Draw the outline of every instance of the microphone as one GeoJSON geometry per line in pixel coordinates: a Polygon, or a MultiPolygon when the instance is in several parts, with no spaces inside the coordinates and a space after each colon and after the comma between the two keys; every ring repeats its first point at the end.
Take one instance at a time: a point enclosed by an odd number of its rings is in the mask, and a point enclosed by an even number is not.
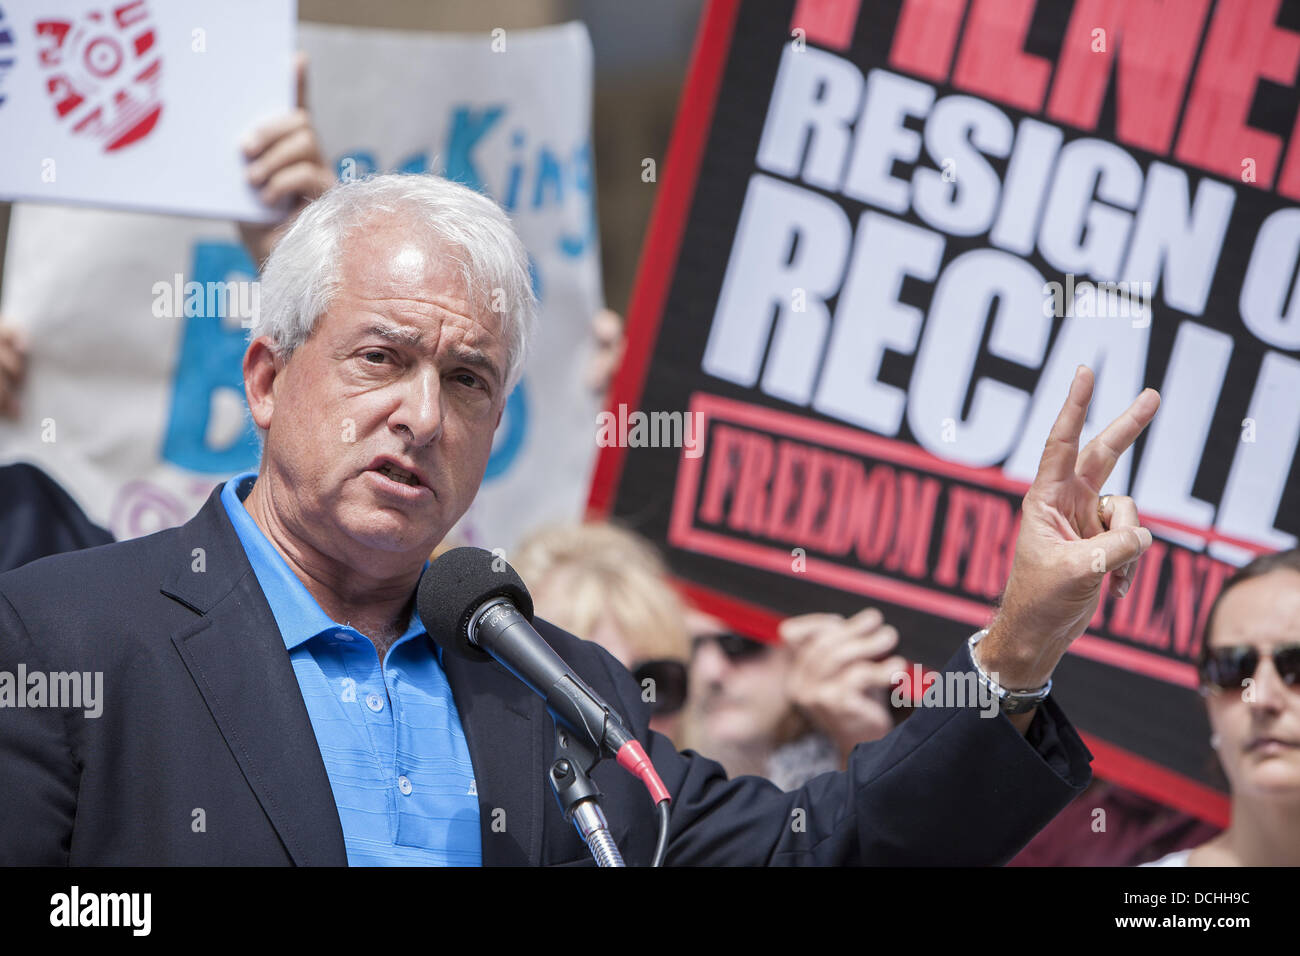
{"type": "Polygon", "coordinates": [[[532,626],[533,608],[531,597],[519,576],[504,560],[483,549],[462,546],[440,555],[425,572],[418,587],[417,603],[419,615],[430,635],[444,650],[477,660],[495,659],[544,699],[554,718],[592,744],[597,752],[617,757],[629,743],[640,747],[618,714],[582,681],[532,626]]]}

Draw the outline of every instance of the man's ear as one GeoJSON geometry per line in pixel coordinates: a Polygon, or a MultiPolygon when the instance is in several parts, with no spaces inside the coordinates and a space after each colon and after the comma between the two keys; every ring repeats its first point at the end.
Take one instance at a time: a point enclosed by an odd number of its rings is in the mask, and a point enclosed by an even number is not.
{"type": "Polygon", "coordinates": [[[501,409],[499,409],[494,424],[493,430],[494,432],[499,425],[504,411],[504,403],[501,409]]]}
{"type": "Polygon", "coordinates": [[[273,351],[270,337],[262,336],[253,340],[246,350],[243,361],[243,374],[247,402],[254,422],[260,428],[269,430],[275,402],[274,387],[276,379],[284,367],[273,351]]]}

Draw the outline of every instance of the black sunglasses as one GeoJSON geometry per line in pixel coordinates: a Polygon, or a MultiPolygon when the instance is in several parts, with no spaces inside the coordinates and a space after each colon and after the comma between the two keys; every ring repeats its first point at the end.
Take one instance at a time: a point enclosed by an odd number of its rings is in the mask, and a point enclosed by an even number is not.
{"type": "Polygon", "coordinates": [[[722,633],[698,636],[692,639],[692,657],[696,654],[701,646],[707,642],[714,642],[731,663],[759,657],[769,650],[769,645],[762,642],[733,633],[722,633]]]}
{"type": "MultiPolygon", "coordinates": [[[[1260,658],[1260,649],[1249,645],[1210,648],[1199,669],[1200,678],[1203,686],[1217,690],[1239,689],[1245,680],[1255,674],[1260,658]]],[[[1276,647],[1271,654],[1275,669],[1286,685],[1294,686],[1300,683],[1300,642],[1276,647]]]]}
{"type": "Polygon", "coordinates": [[[634,676],[651,706],[654,716],[665,716],[679,711],[685,703],[687,691],[687,667],[683,661],[671,659],[643,661],[633,669],[634,676]]]}

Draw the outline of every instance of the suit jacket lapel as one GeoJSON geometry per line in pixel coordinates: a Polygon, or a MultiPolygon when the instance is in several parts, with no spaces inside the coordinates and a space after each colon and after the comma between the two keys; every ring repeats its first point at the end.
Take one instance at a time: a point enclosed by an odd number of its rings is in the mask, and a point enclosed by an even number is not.
{"type": "Polygon", "coordinates": [[[346,851],[336,805],[306,706],[273,616],[221,501],[219,486],[195,518],[181,528],[174,571],[161,590],[202,615],[171,638],[245,777],[294,862],[299,865],[347,865],[346,851]],[[196,548],[202,548],[203,571],[198,571],[196,548]]]}
{"type": "Polygon", "coordinates": [[[541,865],[544,799],[552,798],[544,781],[552,746],[553,726],[541,699],[498,663],[471,661],[449,650],[443,656],[443,663],[468,743],[479,797],[483,865],[541,865]]]}

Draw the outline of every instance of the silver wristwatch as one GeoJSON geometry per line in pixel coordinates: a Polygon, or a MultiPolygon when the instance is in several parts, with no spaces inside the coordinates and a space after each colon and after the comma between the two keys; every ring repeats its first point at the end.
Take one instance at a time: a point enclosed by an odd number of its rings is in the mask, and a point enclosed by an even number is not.
{"type": "Polygon", "coordinates": [[[972,635],[968,641],[970,656],[979,680],[998,701],[1002,712],[1009,715],[1024,713],[1032,710],[1050,695],[1052,685],[1050,678],[1044,686],[1034,690],[1011,690],[1002,686],[982,669],[975,656],[974,647],[989,633],[986,627],[972,635]]]}

